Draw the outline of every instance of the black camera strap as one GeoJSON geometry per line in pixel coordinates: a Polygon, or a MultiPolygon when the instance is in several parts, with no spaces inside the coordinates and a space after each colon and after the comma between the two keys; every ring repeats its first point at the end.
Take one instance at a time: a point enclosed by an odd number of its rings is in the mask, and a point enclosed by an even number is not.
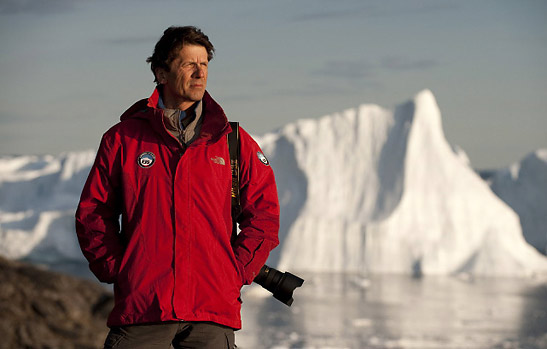
{"type": "MultiPolygon", "coordinates": [[[[295,288],[302,286],[304,280],[299,277],[288,272],[280,272],[274,268],[264,265],[254,280],[258,284],[273,294],[273,297],[290,307],[293,302],[293,292],[295,288]]],[[[240,155],[239,126],[239,122],[229,122],[232,130],[227,137],[229,150],[232,179],[231,197],[232,211],[231,209],[233,227],[232,228],[231,243],[233,245],[238,235],[237,230],[237,220],[241,212],[239,177],[240,173],[239,163],[240,155]]]]}
{"type": "Polygon", "coordinates": [[[231,195],[232,209],[231,207],[233,225],[232,232],[232,244],[237,236],[237,219],[240,213],[241,209],[240,201],[239,180],[239,122],[229,122],[232,130],[227,137],[229,150],[232,179],[231,195]]]}

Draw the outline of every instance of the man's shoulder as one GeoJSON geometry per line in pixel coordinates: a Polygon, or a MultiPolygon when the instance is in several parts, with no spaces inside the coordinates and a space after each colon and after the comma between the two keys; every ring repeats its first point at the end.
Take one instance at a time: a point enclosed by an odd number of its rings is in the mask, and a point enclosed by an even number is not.
{"type": "Polygon", "coordinates": [[[116,133],[124,131],[130,129],[143,127],[143,122],[146,123],[153,113],[153,108],[150,108],[148,105],[147,99],[143,99],[136,102],[131,106],[123,113],[121,115],[119,119],[120,121],[112,126],[106,133],[116,133]]]}
{"type": "Polygon", "coordinates": [[[245,130],[245,128],[240,125],[239,126],[239,130],[240,140],[241,142],[245,142],[253,144],[255,144],[257,143],[255,137],[245,130]]]}
{"type": "Polygon", "coordinates": [[[148,112],[151,108],[149,106],[149,100],[147,99],[142,99],[136,102],[128,108],[126,110],[120,117],[120,120],[123,121],[132,119],[136,117],[138,118],[141,114],[148,112]]]}
{"type": "Polygon", "coordinates": [[[262,164],[269,165],[269,163],[264,154],[259,143],[260,139],[257,140],[257,137],[253,136],[240,126],[239,128],[240,142],[240,148],[241,160],[244,162],[249,161],[253,162],[259,160],[262,164]]]}
{"type": "Polygon", "coordinates": [[[229,120],[230,128],[231,126],[233,132],[233,128],[237,126],[238,127],[238,131],[240,138],[242,137],[246,138],[250,137],[249,134],[244,128],[238,121],[235,121],[229,120]]]}
{"type": "Polygon", "coordinates": [[[114,139],[119,137],[128,136],[148,130],[150,128],[147,121],[141,118],[128,118],[118,122],[112,126],[105,132],[103,136],[108,139],[114,139]]]}

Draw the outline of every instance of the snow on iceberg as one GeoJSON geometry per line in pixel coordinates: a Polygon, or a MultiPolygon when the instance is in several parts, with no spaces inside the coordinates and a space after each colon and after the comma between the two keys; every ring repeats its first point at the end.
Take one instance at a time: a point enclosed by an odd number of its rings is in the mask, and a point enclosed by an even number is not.
{"type": "MultiPolygon", "coordinates": [[[[258,138],[275,171],[282,208],[281,245],[273,253],[268,264],[293,271],[380,272],[439,274],[469,273],[479,275],[525,275],[547,272],[547,259],[524,241],[517,216],[470,167],[463,152],[452,150],[443,136],[440,113],[432,93],[426,89],[410,101],[391,111],[372,104],[317,119],[301,120],[258,138]]],[[[58,263],[64,261],[85,262],[77,244],[74,228],[74,213],[80,193],[94,158],[94,151],[55,156],[0,157],[0,254],[15,259],[23,258],[42,263],[58,263]]]]}
{"type": "Polygon", "coordinates": [[[495,193],[512,208],[519,215],[525,240],[543,254],[547,254],[547,149],[540,149],[529,154],[521,161],[512,165],[508,168],[495,172],[489,179],[490,186],[495,193]]]}
{"type": "Polygon", "coordinates": [[[547,272],[547,260],[523,240],[518,216],[490,190],[488,186],[448,144],[442,131],[441,116],[433,94],[425,89],[411,101],[401,105],[391,112],[374,105],[366,105],[316,120],[301,120],[261,139],[261,143],[277,174],[282,213],[281,246],[269,261],[283,269],[339,272],[344,271],[385,273],[444,274],[469,273],[479,275],[525,275],[547,272]]]}
{"type": "Polygon", "coordinates": [[[85,260],[78,247],[74,229],[74,214],[80,193],[95,155],[93,151],[68,153],[59,155],[4,157],[0,158],[0,254],[9,258],[17,259],[24,258],[38,262],[56,262],[62,260],[85,260]]]}

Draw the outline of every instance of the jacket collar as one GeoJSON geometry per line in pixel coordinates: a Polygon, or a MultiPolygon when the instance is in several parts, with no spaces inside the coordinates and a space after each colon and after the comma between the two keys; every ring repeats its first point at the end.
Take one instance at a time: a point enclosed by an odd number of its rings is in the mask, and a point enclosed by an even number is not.
{"type": "MultiPolygon", "coordinates": [[[[222,108],[210,95],[206,90],[202,102],[202,124],[199,137],[192,143],[192,146],[202,144],[207,144],[216,142],[219,138],[229,133],[230,127],[226,116],[222,108]]],[[[163,120],[163,110],[158,107],[158,103],[160,95],[157,87],[148,99],[143,99],[135,103],[122,114],[120,118],[121,121],[132,119],[147,119],[151,124],[153,129],[161,135],[165,140],[174,141],[166,129],[163,120]]]]}

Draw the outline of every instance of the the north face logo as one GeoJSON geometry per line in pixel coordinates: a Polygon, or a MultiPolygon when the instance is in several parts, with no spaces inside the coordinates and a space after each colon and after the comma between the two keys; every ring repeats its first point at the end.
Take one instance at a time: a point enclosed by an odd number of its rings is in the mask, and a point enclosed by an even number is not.
{"type": "Polygon", "coordinates": [[[211,158],[211,161],[214,163],[221,165],[225,165],[225,160],[221,157],[218,156],[211,158]]]}

